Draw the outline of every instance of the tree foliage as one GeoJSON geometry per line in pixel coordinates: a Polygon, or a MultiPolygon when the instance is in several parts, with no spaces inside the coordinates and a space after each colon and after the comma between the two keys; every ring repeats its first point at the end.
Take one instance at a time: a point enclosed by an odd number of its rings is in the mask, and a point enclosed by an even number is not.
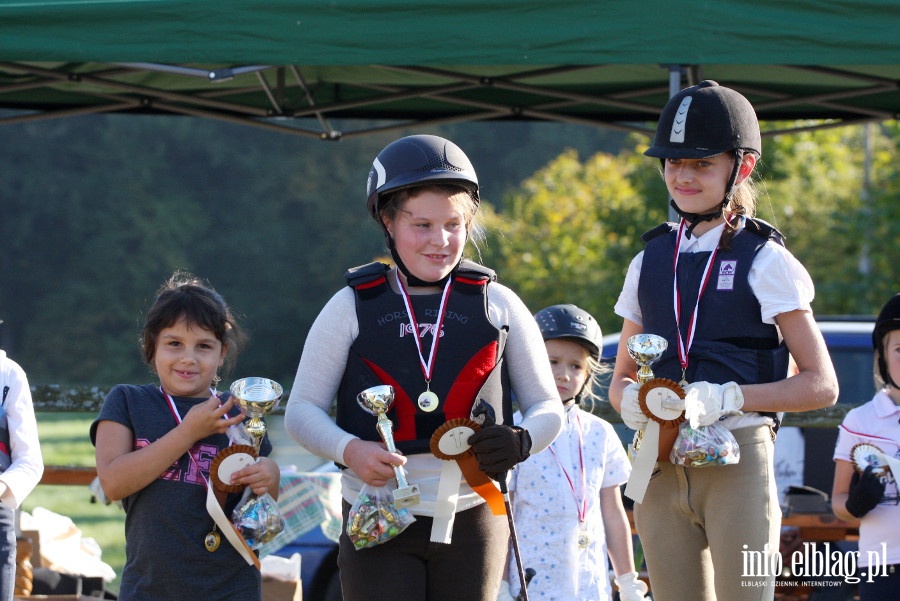
{"type": "Polygon", "coordinates": [[[787,237],[787,246],[808,269],[816,285],[817,293],[814,308],[818,314],[874,314],[892,294],[898,292],[896,267],[900,259],[900,189],[896,170],[898,133],[896,121],[880,125],[846,127],[780,136],[764,141],[764,161],[761,171],[767,194],[763,195],[758,214],[776,225],[787,237]]]}
{"type": "Polygon", "coordinates": [[[611,313],[629,263],[642,246],[640,239],[642,233],[665,218],[665,206],[659,184],[655,200],[649,201],[638,192],[653,185],[641,180],[648,165],[631,148],[619,154],[598,153],[582,162],[574,150],[564,152],[523,182],[519,190],[505,198],[502,211],[490,214],[486,221],[490,233],[488,246],[483,254],[500,275],[523,299],[533,311],[558,303],[573,303],[592,313],[606,332],[617,331],[622,322],[611,313]]]}
{"type": "MultiPolygon", "coordinates": [[[[138,337],[144,317],[158,287],[175,269],[186,269],[207,280],[230,302],[251,336],[232,376],[270,376],[290,386],[307,332],[322,306],[344,284],[342,272],[383,254],[383,236],[365,209],[365,180],[375,154],[396,137],[425,131],[381,133],[330,143],[201,119],[115,115],[74,118],[0,126],[0,197],[4,218],[0,222],[0,345],[25,367],[34,383],[107,385],[153,378],[139,356],[138,337]]],[[[488,124],[431,131],[458,141],[471,156],[484,180],[483,198],[495,199],[570,141],[577,140],[583,150],[594,151],[602,145],[613,147],[620,135],[597,135],[593,129],[543,124],[488,124]]]]}

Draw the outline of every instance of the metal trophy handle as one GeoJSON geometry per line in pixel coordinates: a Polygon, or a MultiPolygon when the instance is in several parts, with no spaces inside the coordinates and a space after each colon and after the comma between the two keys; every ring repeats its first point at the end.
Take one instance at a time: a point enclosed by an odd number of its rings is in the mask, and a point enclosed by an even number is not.
{"type": "MultiPolygon", "coordinates": [[[[360,407],[367,412],[377,417],[376,429],[390,452],[397,452],[393,436],[393,424],[386,414],[394,402],[394,388],[389,385],[380,385],[366,389],[358,394],[357,401],[360,407]]],[[[399,508],[412,506],[418,504],[420,500],[420,493],[418,485],[408,483],[404,469],[400,466],[393,465],[398,488],[393,491],[394,505],[399,508]]]]}

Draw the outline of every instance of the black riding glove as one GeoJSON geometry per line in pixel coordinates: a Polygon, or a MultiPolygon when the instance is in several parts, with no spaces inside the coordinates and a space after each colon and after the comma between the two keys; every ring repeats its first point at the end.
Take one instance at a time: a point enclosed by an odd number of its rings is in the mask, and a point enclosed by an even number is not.
{"type": "Polygon", "coordinates": [[[480,469],[496,480],[498,475],[509,470],[517,464],[528,458],[532,443],[529,433],[523,428],[517,426],[499,425],[489,425],[471,435],[468,440],[478,460],[480,469]]]}
{"type": "Polygon", "coordinates": [[[855,470],[851,478],[848,496],[845,507],[849,513],[858,518],[862,517],[878,505],[884,495],[885,486],[878,476],[872,473],[873,468],[870,464],[861,475],[855,470]]]}

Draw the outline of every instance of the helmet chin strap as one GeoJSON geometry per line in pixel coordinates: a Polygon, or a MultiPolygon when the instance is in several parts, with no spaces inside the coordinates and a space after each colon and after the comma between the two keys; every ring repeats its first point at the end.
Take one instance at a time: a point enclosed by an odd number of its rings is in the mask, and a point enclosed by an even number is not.
{"type": "Polygon", "coordinates": [[[425,281],[412,274],[400,257],[397,251],[392,236],[386,234],[387,245],[392,258],[400,271],[406,278],[407,287],[441,287],[445,285],[449,277],[456,271],[458,264],[443,278],[439,280],[431,282],[425,281]]]}
{"type": "Polygon", "coordinates": [[[685,231],[686,237],[690,237],[694,228],[701,223],[705,221],[710,221],[717,218],[722,215],[724,206],[727,202],[727,199],[721,204],[715,212],[702,214],[685,212],[679,208],[674,199],[670,199],[670,205],[683,219],[689,223],[688,227],[685,231]]]}

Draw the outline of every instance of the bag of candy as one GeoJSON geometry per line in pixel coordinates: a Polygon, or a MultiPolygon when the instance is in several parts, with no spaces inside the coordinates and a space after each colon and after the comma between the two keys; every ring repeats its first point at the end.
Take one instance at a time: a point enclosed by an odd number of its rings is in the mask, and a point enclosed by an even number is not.
{"type": "Polygon", "coordinates": [[[732,433],[720,423],[692,428],[688,420],[679,425],[679,433],[670,453],[670,459],[673,464],[689,467],[702,467],[737,464],[740,458],[740,451],[739,446],[732,433]]]}
{"type": "Polygon", "coordinates": [[[373,487],[365,483],[349,512],[347,520],[346,531],[356,550],[375,546],[388,541],[397,536],[416,520],[408,509],[394,507],[392,490],[388,487],[373,487]]]}

